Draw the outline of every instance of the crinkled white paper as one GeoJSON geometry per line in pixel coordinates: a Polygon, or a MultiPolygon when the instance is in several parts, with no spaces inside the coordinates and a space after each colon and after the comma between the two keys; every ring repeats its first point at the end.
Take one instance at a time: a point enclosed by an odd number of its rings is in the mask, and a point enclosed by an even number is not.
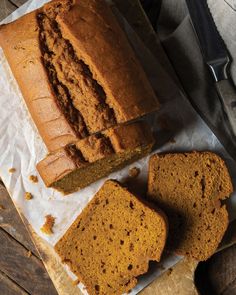
{"type": "MultiPolygon", "coordinates": [[[[1,49],[0,50],[0,99],[1,103],[0,114],[0,174],[15,204],[25,216],[37,234],[47,241],[53,246],[64,233],[102,185],[104,183],[104,179],[97,182],[83,190],[66,197],[55,191],[45,187],[36,170],[36,163],[46,155],[47,151],[27,110],[24,101],[1,49]],[[55,217],[54,235],[49,236],[45,235],[39,230],[44,223],[44,217],[49,214],[55,217]],[[29,179],[29,175],[38,175],[39,182],[34,184],[29,179]],[[24,198],[25,191],[32,193],[33,199],[27,202],[24,198]],[[8,173],[10,168],[15,168],[16,172],[12,174],[8,173]]],[[[211,131],[197,114],[184,96],[180,92],[161,66],[141,42],[124,20],[123,25],[149,76],[150,80],[158,95],[166,101],[160,113],[168,117],[172,123],[175,131],[174,142],[165,142],[166,133],[160,130],[157,118],[151,118],[154,129],[157,133],[157,144],[159,148],[155,152],[171,151],[210,150],[217,152],[224,156],[230,168],[234,183],[236,185],[236,165],[211,131]]],[[[155,267],[146,275],[141,278],[140,282],[131,294],[136,294],[164,271],[177,262],[180,258],[173,256],[169,256],[162,263],[162,267],[155,267]]],[[[38,1],[33,0],[28,2],[10,16],[4,22],[13,20],[49,1],[45,0],[38,1]]],[[[141,168],[141,173],[136,181],[146,183],[148,158],[139,161],[129,166],[141,168]]],[[[121,180],[127,178],[129,167],[117,172],[106,177],[121,180]]],[[[236,218],[236,194],[228,202],[231,219],[236,218]]]]}

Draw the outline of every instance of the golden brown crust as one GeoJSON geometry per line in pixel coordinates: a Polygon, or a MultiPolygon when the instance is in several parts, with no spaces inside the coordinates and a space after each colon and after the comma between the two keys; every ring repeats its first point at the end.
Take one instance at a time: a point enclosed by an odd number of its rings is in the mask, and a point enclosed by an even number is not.
{"type": "Polygon", "coordinates": [[[53,183],[58,180],[62,178],[66,175],[72,172],[76,169],[77,169],[77,165],[76,164],[71,157],[70,157],[65,149],[61,149],[53,153],[52,153],[47,156],[37,164],[37,169],[46,186],[48,187],[53,183]]]}
{"type": "Polygon", "coordinates": [[[2,26],[0,32],[0,44],[8,61],[12,71],[17,81],[23,95],[28,108],[37,127],[41,136],[49,150],[54,150],[71,142],[76,141],[76,136],[73,130],[59,109],[55,100],[55,96],[49,82],[48,77],[42,62],[39,41],[39,30],[36,16],[39,10],[26,15],[9,25],[2,26]]]}
{"type": "Polygon", "coordinates": [[[66,263],[78,278],[86,287],[89,294],[122,294],[127,292],[135,286],[137,282],[136,277],[148,271],[148,262],[151,260],[159,261],[165,245],[167,235],[168,227],[165,215],[159,210],[157,211],[150,207],[140,199],[131,194],[127,189],[120,186],[118,182],[109,180],[103,186],[55,246],[55,250],[59,255],[64,263],[66,263]]]}
{"type": "Polygon", "coordinates": [[[127,148],[131,149],[148,143],[149,142],[153,142],[154,140],[151,130],[149,125],[143,121],[144,122],[140,121],[139,122],[131,123],[123,125],[118,126],[120,127],[111,128],[103,132],[104,135],[109,138],[113,147],[115,152],[118,153],[123,151],[127,149],[127,148]]]}
{"type": "Polygon", "coordinates": [[[211,152],[192,152],[188,153],[159,154],[152,156],[149,163],[148,194],[151,199],[166,212],[170,223],[170,232],[168,246],[169,249],[180,255],[185,255],[200,260],[206,260],[215,252],[228,226],[228,213],[225,205],[221,205],[221,201],[229,197],[233,190],[231,179],[225,163],[220,157],[211,152]]]}
{"type": "MultiPolygon", "coordinates": [[[[53,151],[70,143],[78,141],[81,137],[73,127],[73,119],[81,114],[83,118],[75,120],[85,120],[90,133],[97,132],[117,123],[128,121],[146,114],[158,108],[158,103],[154,93],[124,34],[115,20],[108,6],[103,0],[95,1],[86,0],[64,1],[52,1],[44,7],[29,14],[12,23],[2,26],[0,30],[0,44],[3,49],[15,77],[23,94],[26,103],[40,134],[49,150],[53,151]],[[86,83],[80,85],[84,90],[84,100],[79,100],[73,97],[72,93],[76,92],[71,83],[71,77],[67,77],[66,86],[71,92],[68,99],[71,105],[67,116],[73,116],[70,123],[58,100],[58,95],[67,95],[67,91],[61,86],[61,82],[65,81],[63,74],[60,81],[52,83],[50,75],[52,68],[46,70],[44,64],[48,62],[48,54],[43,51],[42,41],[48,36],[48,42],[52,44],[49,34],[42,33],[42,16],[46,13],[50,14],[50,7],[60,4],[65,5],[73,1],[72,7],[68,10],[63,8],[56,18],[60,30],[65,38],[70,40],[79,59],[85,63],[85,71],[89,71],[87,67],[91,70],[93,78],[102,86],[93,86],[105,91],[106,96],[100,104],[94,100],[96,95],[86,90],[86,83]],[[60,83],[59,88],[55,91],[55,83],[60,83]],[[86,107],[86,98],[89,102],[86,107]]],[[[62,70],[69,69],[65,64],[62,70]]],[[[63,41],[55,44],[67,44],[63,41]]],[[[90,83],[97,83],[89,78],[90,83]]],[[[60,55],[53,65],[59,61],[60,55]]],[[[56,67],[58,72],[58,63],[56,67]]]]}
{"type": "Polygon", "coordinates": [[[76,0],[71,10],[57,16],[57,20],[61,28],[64,37],[70,40],[77,54],[91,69],[96,80],[98,80],[107,95],[107,101],[112,107],[119,122],[124,122],[153,111],[158,108],[158,103],[153,90],[131,47],[127,41],[127,38],[112,14],[110,7],[106,4],[104,0],[76,0]]]}
{"type": "MultiPolygon", "coordinates": [[[[76,143],[74,147],[67,147],[50,154],[37,164],[37,169],[43,180],[47,186],[54,186],[55,182],[62,179],[74,171],[88,166],[93,163],[97,162],[100,160],[109,159],[109,156],[122,155],[123,152],[129,153],[133,152],[138,155],[140,154],[143,147],[147,147],[147,151],[143,152],[143,157],[149,151],[154,143],[154,139],[150,130],[145,122],[130,123],[132,124],[122,125],[109,129],[98,135],[92,135],[89,137],[81,140],[76,143]]],[[[96,180],[95,175],[94,178],[96,180]]]]}

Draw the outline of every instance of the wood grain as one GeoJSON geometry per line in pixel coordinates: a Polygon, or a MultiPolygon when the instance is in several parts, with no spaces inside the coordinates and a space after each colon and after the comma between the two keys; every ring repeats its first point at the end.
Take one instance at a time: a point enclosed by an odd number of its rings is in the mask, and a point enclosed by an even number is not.
{"type": "Polygon", "coordinates": [[[10,0],[12,4],[13,3],[15,6],[19,7],[28,1],[26,0],[10,0]]]}
{"type": "Polygon", "coordinates": [[[4,230],[0,229],[0,239],[1,243],[0,260],[0,269],[5,271],[4,272],[7,276],[18,284],[29,293],[34,295],[51,294],[53,295],[56,294],[55,290],[51,284],[50,286],[50,279],[46,276],[45,270],[41,261],[35,256],[28,257],[28,250],[24,248],[16,241],[12,239],[10,235],[5,232],[4,230]]]}
{"type": "Polygon", "coordinates": [[[227,286],[222,293],[222,295],[235,295],[236,293],[236,278],[234,281],[230,283],[231,284],[227,286]]]}
{"type": "Polygon", "coordinates": [[[72,280],[67,273],[64,268],[56,254],[54,250],[32,230],[32,229],[29,225],[29,228],[31,228],[33,237],[37,247],[42,255],[43,260],[46,268],[57,290],[59,295],[82,295],[82,292],[80,290],[72,280]]]}
{"type": "Polygon", "coordinates": [[[0,288],[1,294],[6,295],[26,295],[29,294],[14,282],[8,278],[5,274],[0,271],[0,288]]]}
{"type": "MultiPolygon", "coordinates": [[[[224,250],[223,252],[217,253],[209,260],[209,266],[208,270],[209,278],[211,282],[214,287],[220,294],[224,294],[226,291],[229,292],[229,290],[236,289],[236,246],[234,246],[224,250]]],[[[231,294],[236,294],[232,292],[231,294]]]]}
{"type": "Polygon", "coordinates": [[[186,295],[197,295],[198,293],[195,286],[194,281],[194,272],[197,266],[197,261],[184,259],[177,264],[177,265],[170,269],[161,276],[139,294],[146,295],[152,295],[156,294],[161,295],[171,295],[175,294],[186,295]]]}
{"type": "Polygon", "coordinates": [[[5,188],[1,183],[0,185],[0,204],[5,208],[0,210],[0,227],[4,229],[7,232],[19,242],[26,248],[31,251],[34,255],[39,257],[39,254],[33,243],[31,238],[26,230],[26,229],[19,215],[17,214],[16,214],[14,205],[8,193],[5,188]]]}
{"type": "Polygon", "coordinates": [[[10,1],[4,0],[0,0],[0,20],[4,19],[6,17],[16,9],[16,6],[9,2],[10,1]]]}
{"type": "Polygon", "coordinates": [[[0,240],[5,241],[0,247],[0,268],[3,273],[7,273],[9,277],[2,275],[0,287],[0,294],[8,294],[5,289],[7,289],[10,294],[26,294],[24,289],[20,289],[20,285],[24,287],[31,283],[37,284],[38,279],[48,289],[50,290],[51,294],[56,294],[54,287],[42,263],[39,258],[39,253],[34,244],[19,215],[16,210],[14,205],[4,186],[0,182],[0,204],[2,209],[0,211],[0,227],[3,231],[0,231],[0,240]],[[23,269],[31,269],[32,267],[37,273],[37,279],[35,276],[35,282],[32,282],[32,278],[26,274],[19,278],[19,272],[21,275],[23,269]],[[12,260],[5,257],[1,249],[5,249],[11,254],[12,260]],[[29,251],[34,254],[34,258],[28,257],[29,251]],[[24,252],[24,260],[22,263],[22,256],[24,252]],[[10,271],[14,268],[14,272],[10,271]],[[4,263],[1,263],[2,259],[4,263]]]}

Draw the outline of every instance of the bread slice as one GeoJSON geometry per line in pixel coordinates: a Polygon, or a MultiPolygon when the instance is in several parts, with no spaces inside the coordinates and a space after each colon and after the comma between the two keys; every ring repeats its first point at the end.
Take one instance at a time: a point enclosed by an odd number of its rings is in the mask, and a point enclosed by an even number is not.
{"type": "Polygon", "coordinates": [[[110,8],[104,0],[54,0],[35,11],[22,17],[14,22],[0,27],[0,45],[3,49],[13,73],[18,83],[32,117],[48,149],[52,151],[83,138],[121,123],[130,121],[158,109],[159,104],[154,92],[125,35],[115,19],[110,8]]]}
{"type": "Polygon", "coordinates": [[[71,270],[86,287],[89,295],[98,294],[115,295],[126,293],[136,285],[136,277],[144,273],[148,270],[148,262],[151,260],[159,261],[165,244],[167,233],[167,222],[164,214],[160,211],[155,211],[116,182],[109,180],[103,186],[65,234],[56,245],[55,249],[61,258],[63,262],[69,266],[71,270]]]}
{"type": "Polygon", "coordinates": [[[145,156],[150,153],[154,142],[152,134],[148,126],[145,122],[137,122],[126,125],[122,125],[107,130],[101,133],[86,138],[48,155],[48,156],[38,163],[37,168],[43,180],[48,187],[52,187],[66,194],[74,192],[85,187],[103,177],[145,156]]]}
{"type": "Polygon", "coordinates": [[[229,197],[233,190],[230,175],[224,162],[220,157],[213,153],[209,152],[190,152],[192,153],[165,154],[155,155],[151,157],[149,167],[148,192],[150,199],[156,202],[167,215],[170,223],[170,231],[168,244],[168,248],[178,254],[192,257],[198,260],[206,260],[215,252],[228,226],[228,213],[225,205],[222,205],[221,201],[229,197]]]}

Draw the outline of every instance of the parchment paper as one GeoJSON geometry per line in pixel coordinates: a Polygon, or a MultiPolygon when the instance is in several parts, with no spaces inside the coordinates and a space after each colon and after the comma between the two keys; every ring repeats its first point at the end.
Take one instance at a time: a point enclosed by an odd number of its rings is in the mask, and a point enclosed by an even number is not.
{"type": "MultiPolygon", "coordinates": [[[[45,187],[36,170],[36,163],[46,155],[47,151],[27,110],[24,101],[1,49],[0,50],[0,99],[1,103],[0,116],[0,174],[15,204],[29,221],[36,233],[46,240],[53,246],[64,233],[102,185],[105,179],[100,180],[82,191],[63,197],[60,193],[45,187]],[[40,229],[44,222],[44,217],[49,214],[55,217],[54,234],[50,236],[44,235],[40,229]],[[29,175],[38,175],[39,183],[33,184],[29,179],[29,175]],[[24,200],[25,191],[32,193],[33,199],[29,201],[24,200]],[[16,168],[16,173],[9,173],[9,168],[16,168]]],[[[229,166],[234,184],[236,184],[236,165],[211,131],[197,114],[187,100],[167,74],[159,63],[139,39],[135,33],[120,15],[115,12],[125,30],[157,93],[163,105],[159,114],[150,118],[157,140],[157,149],[152,153],[167,151],[211,150],[223,155],[229,166]],[[169,123],[168,130],[163,129],[163,122],[159,118],[164,116],[168,118],[169,123]],[[169,142],[170,136],[174,136],[174,140],[169,142]]],[[[149,283],[168,268],[175,264],[181,257],[169,256],[163,260],[161,267],[154,266],[149,273],[141,278],[139,284],[130,294],[136,294],[149,283]]],[[[122,181],[128,177],[129,168],[135,166],[142,170],[136,182],[146,183],[148,157],[147,157],[118,172],[112,174],[107,177],[122,181]]],[[[37,1],[33,0],[28,2],[6,19],[4,23],[8,22],[42,5],[48,0],[37,1]]],[[[236,193],[227,201],[231,219],[236,218],[236,193]]]]}

